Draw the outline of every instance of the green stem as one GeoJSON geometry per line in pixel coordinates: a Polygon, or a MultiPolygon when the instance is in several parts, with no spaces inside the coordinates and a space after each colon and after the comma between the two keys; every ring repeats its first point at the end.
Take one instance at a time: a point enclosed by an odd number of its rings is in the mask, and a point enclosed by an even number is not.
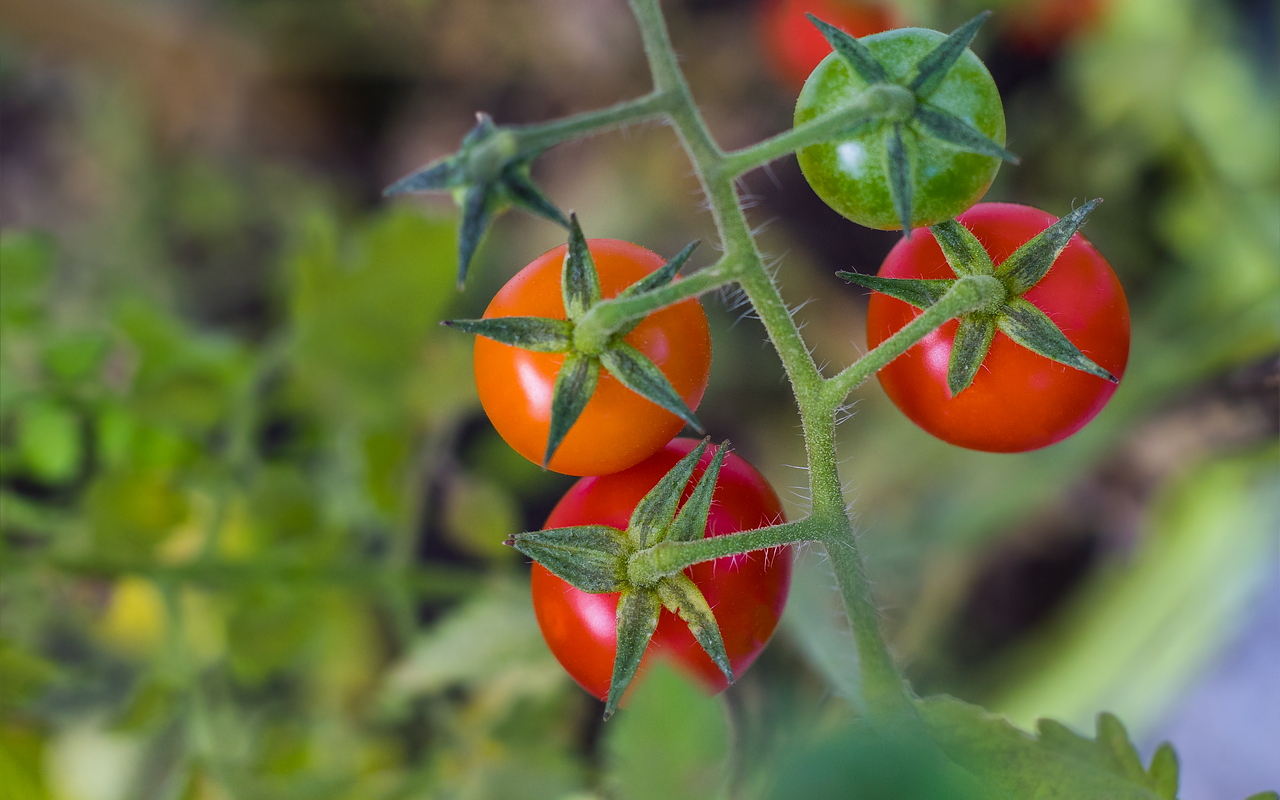
{"type": "Polygon", "coordinates": [[[725,286],[733,282],[728,264],[723,261],[654,290],[630,297],[605,300],[592,307],[574,326],[574,345],[585,352],[598,352],[604,349],[612,335],[631,321],[642,318],[655,311],[725,286]]]}
{"type": "Polygon", "coordinates": [[[627,568],[629,581],[644,586],[656,584],[662,577],[676,574],[695,564],[723,557],[737,555],[759,550],[818,539],[820,534],[811,516],[802,520],[752,530],[688,541],[666,541],[637,552],[630,557],[627,568]]]}
{"type": "Polygon", "coordinates": [[[537,154],[557,144],[585,136],[601,133],[611,129],[665,115],[672,105],[670,96],[660,91],[655,91],[639,98],[621,102],[613,106],[539,124],[503,126],[515,136],[518,153],[528,155],[537,154]]]}
{"type": "Polygon", "coordinates": [[[869,121],[893,116],[905,101],[914,105],[914,99],[908,90],[896,85],[884,84],[870,87],[846,106],[813,119],[756,144],[727,154],[723,170],[731,175],[736,176],[809,146],[828,141],[844,132],[869,121]]]}
{"type": "Polygon", "coordinates": [[[824,404],[833,409],[855,388],[948,320],[982,308],[1004,294],[1004,287],[995,277],[979,275],[971,275],[959,279],[940,300],[856,362],[828,381],[823,388],[824,404]]]}

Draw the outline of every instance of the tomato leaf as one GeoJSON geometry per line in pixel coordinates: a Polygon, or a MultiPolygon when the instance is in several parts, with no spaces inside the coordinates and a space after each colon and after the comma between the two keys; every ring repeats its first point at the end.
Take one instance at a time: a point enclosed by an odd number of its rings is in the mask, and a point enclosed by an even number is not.
{"type": "Polygon", "coordinates": [[[496,317],[480,319],[445,320],[441,324],[466,333],[471,333],[522,349],[536,352],[555,353],[568,352],[572,346],[572,324],[564,320],[535,317],[496,317]]]}
{"type": "Polygon", "coordinates": [[[607,370],[625,386],[643,397],[682,419],[691,427],[701,433],[702,426],[663,372],[646,356],[636,348],[623,341],[602,352],[600,359],[607,370]]]}
{"type": "Polygon", "coordinates": [[[662,605],[654,590],[629,588],[623,590],[618,604],[616,618],[617,632],[616,637],[617,645],[613,671],[604,714],[607,720],[616,710],[639,666],[657,625],[662,605]]]}
{"type": "Polygon", "coordinates": [[[577,322],[593,306],[601,300],[601,292],[597,270],[585,238],[575,214],[570,213],[570,234],[567,251],[564,257],[561,288],[566,316],[570,321],[577,322]]]}
{"type": "Polygon", "coordinates": [[[989,255],[979,240],[965,227],[954,220],[947,220],[931,226],[931,230],[953,272],[959,277],[970,275],[992,275],[995,270],[989,255]]]}
{"type": "Polygon", "coordinates": [[[543,457],[542,468],[546,469],[554,454],[590,400],[598,383],[600,368],[599,359],[571,352],[566,358],[557,376],[553,391],[547,447],[543,457]]]}
{"type": "Polygon", "coordinates": [[[628,525],[628,534],[637,550],[652,546],[663,539],[675,516],[678,504],[699,460],[708,446],[708,437],[680,460],[641,500],[632,512],[628,525]]]}
{"type": "Polygon", "coordinates": [[[696,584],[686,575],[681,573],[663,578],[657,585],[657,592],[664,606],[685,621],[694,637],[731,684],[735,680],[719,627],[711,608],[696,584]]]}
{"type": "Polygon", "coordinates": [[[808,12],[806,16],[812,24],[816,26],[832,47],[858,74],[868,84],[884,83],[888,81],[888,76],[883,67],[866,46],[842,30],[819,19],[808,12]]]}
{"type": "Polygon", "coordinates": [[[906,279],[884,278],[839,270],[836,275],[845,280],[906,302],[918,308],[925,309],[937,303],[956,281],[952,279],[906,279]]]}
{"type": "Polygon", "coordinates": [[[910,158],[903,140],[901,123],[896,123],[885,128],[884,134],[887,160],[886,164],[888,183],[893,204],[900,220],[904,236],[909,239],[911,234],[912,187],[910,158]]]}
{"type": "Polygon", "coordinates": [[[996,318],[999,329],[1017,343],[1040,355],[1068,366],[1097,376],[1113,383],[1119,383],[1117,378],[1083,354],[1062,332],[1044,312],[1023,298],[1014,298],[1007,301],[996,318]]]}
{"type": "Polygon", "coordinates": [[[712,461],[700,479],[692,494],[680,509],[665,538],[670,541],[693,541],[704,538],[713,494],[722,464],[729,451],[727,440],[717,448],[712,461]]]}
{"type": "Polygon", "coordinates": [[[989,350],[997,328],[995,322],[991,318],[978,315],[967,315],[961,318],[955,335],[948,366],[948,388],[953,398],[970,386],[989,350]]]}
{"type": "Polygon", "coordinates": [[[1179,772],[1179,763],[1176,753],[1170,743],[1164,742],[1157,749],[1152,758],[1149,770],[1150,774],[1154,780],[1156,793],[1164,800],[1176,800],[1179,772]]]}
{"type": "Polygon", "coordinates": [[[626,560],[628,544],[625,534],[617,529],[600,525],[589,525],[520,533],[512,536],[505,542],[583,592],[592,593],[609,593],[623,590],[626,586],[626,560]]]}
{"type": "Polygon", "coordinates": [[[1076,209],[1020,247],[1001,264],[995,275],[1004,282],[1011,296],[1018,297],[1037,284],[1044,277],[1088,216],[1103,201],[1095,199],[1076,209]]]}
{"type": "Polygon", "coordinates": [[[917,62],[917,74],[909,87],[916,95],[919,100],[925,100],[937,90],[952,67],[975,37],[979,29],[991,15],[991,11],[984,11],[954,31],[936,47],[917,62]]]}
{"type": "Polygon", "coordinates": [[[954,762],[984,783],[991,795],[1030,800],[1090,800],[1104,796],[1113,800],[1167,800],[1176,794],[1176,758],[1170,753],[1153,760],[1151,773],[1142,769],[1136,752],[1119,721],[1110,714],[1099,715],[1097,739],[1084,738],[1057,722],[1041,720],[1037,737],[1021,731],[1002,719],[954,698],[943,696],[917,701],[916,707],[932,741],[954,762]]]}
{"type": "Polygon", "coordinates": [[[976,129],[960,118],[937,107],[924,103],[919,103],[914,111],[913,120],[929,135],[967,152],[998,158],[1016,165],[1020,163],[1019,157],[1010,152],[998,143],[976,129]]]}

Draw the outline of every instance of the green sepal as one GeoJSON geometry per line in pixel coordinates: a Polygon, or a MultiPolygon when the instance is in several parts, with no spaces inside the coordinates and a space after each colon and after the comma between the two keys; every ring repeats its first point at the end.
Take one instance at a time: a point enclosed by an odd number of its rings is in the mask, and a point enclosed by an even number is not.
{"type": "Polygon", "coordinates": [[[1020,163],[1020,158],[961,119],[946,111],[925,103],[917,104],[912,120],[929,136],[952,145],[964,151],[1001,159],[1015,165],[1020,163]]]}
{"type": "Polygon", "coordinates": [[[685,421],[690,426],[701,433],[702,426],[666,376],[650,359],[637,349],[623,341],[618,342],[600,354],[600,361],[613,376],[629,389],[685,421]]]}
{"type": "Polygon", "coordinates": [[[459,229],[459,257],[457,277],[457,284],[460,291],[464,287],[466,275],[471,261],[486,231],[492,215],[496,210],[497,203],[490,186],[482,184],[468,186],[463,196],[462,207],[462,216],[459,229]]]}
{"type": "Polygon", "coordinates": [[[835,275],[847,281],[898,299],[908,303],[917,308],[925,309],[936,303],[955,284],[955,279],[907,279],[885,278],[844,271],[839,271],[835,275]]]}
{"type": "Polygon", "coordinates": [[[867,84],[876,84],[888,82],[888,76],[883,67],[866,46],[844,31],[819,19],[810,12],[805,15],[810,22],[818,28],[836,53],[848,63],[867,84]]]}
{"type": "Polygon", "coordinates": [[[1156,793],[1164,800],[1176,800],[1180,769],[1177,755],[1170,742],[1163,742],[1157,749],[1152,758],[1148,772],[1154,780],[1156,793]]]}
{"type": "Polygon", "coordinates": [[[703,649],[725,676],[730,684],[735,680],[719,627],[711,607],[692,579],[682,573],[663,578],[657,585],[657,593],[663,604],[668,610],[678,615],[688,626],[690,631],[703,649]]]}
{"type": "Polygon", "coordinates": [[[1083,354],[1041,310],[1023,298],[1010,298],[1002,307],[996,319],[999,329],[1015,342],[1040,355],[1073,368],[1095,375],[1114,383],[1119,383],[1117,378],[1083,354]]]}
{"type": "Polygon", "coordinates": [[[658,623],[662,605],[654,589],[624,588],[621,593],[616,614],[616,652],[612,676],[603,717],[608,720],[616,710],[627,688],[634,677],[658,623]]]}
{"type": "Polygon", "coordinates": [[[1005,285],[1011,296],[1020,296],[1038,283],[1048,272],[1053,264],[1090,213],[1101,203],[1101,199],[1095,199],[1076,209],[1023,245],[1005,260],[995,274],[1005,285]]]}
{"type": "Polygon", "coordinates": [[[970,275],[993,275],[995,271],[991,258],[979,240],[965,227],[953,219],[940,222],[929,228],[933,234],[949,265],[958,278],[970,275]]]}
{"type": "Polygon", "coordinates": [[[996,324],[994,320],[984,315],[970,314],[961,318],[955,335],[948,366],[948,388],[953,398],[970,386],[989,350],[996,331],[996,324]]]}
{"type": "Polygon", "coordinates": [[[389,197],[402,194],[431,192],[455,189],[466,185],[466,171],[455,155],[434,161],[388,186],[383,192],[383,196],[389,197]]]}
{"type": "Polygon", "coordinates": [[[904,236],[910,240],[911,234],[912,189],[910,158],[902,134],[902,124],[896,123],[885,127],[884,133],[886,153],[886,167],[891,198],[902,225],[904,236]]]}
{"type": "Polygon", "coordinates": [[[596,594],[622,591],[627,585],[626,576],[627,538],[623,532],[607,526],[589,525],[514,534],[504,542],[539,563],[551,572],[582,591],[596,594]]]}
{"type": "Polygon", "coordinates": [[[572,324],[564,320],[536,317],[495,317],[481,319],[445,320],[441,324],[462,332],[480,335],[498,342],[534,352],[555,353],[568,352],[572,346],[572,324]]]}
{"type": "Polygon", "coordinates": [[[628,536],[636,550],[647,548],[665,540],[677,509],[678,504],[699,460],[705,451],[710,441],[707,436],[691,452],[682,457],[640,501],[631,514],[628,525],[628,536]]]}
{"type": "MultiPolygon", "coordinates": [[[[612,299],[624,299],[631,298],[662,287],[670,283],[700,243],[700,240],[694,240],[661,268],[651,273],[625,289],[612,299]]],[[[645,317],[641,317],[626,324],[613,333],[618,340],[627,335],[636,328],[645,317]]]]}
{"type": "Polygon", "coordinates": [[[576,322],[601,300],[601,292],[597,270],[585,238],[575,214],[570,213],[570,234],[562,271],[562,297],[567,318],[572,322],[576,322]]]}
{"type": "Polygon", "coordinates": [[[909,87],[919,100],[924,100],[934,93],[941,84],[952,67],[975,37],[979,29],[991,15],[991,11],[984,11],[954,31],[944,40],[917,62],[917,74],[909,87]]]}
{"type": "Polygon", "coordinates": [[[508,165],[503,171],[502,184],[513,205],[554,222],[566,228],[570,228],[570,222],[565,216],[537,187],[532,181],[530,173],[531,160],[522,160],[508,165]]]}
{"type": "Polygon", "coordinates": [[[589,401],[597,386],[600,372],[600,361],[595,358],[571,352],[566,358],[557,376],[553,391],[550,417],[548,441],[542,464],[543,469],[547,468],[555,453],[589,401]]]}
{"type": "Polygon", "coordinates": [[[724,441],[716,450],[711,463],[701,477],[691,495],[681,508],[669,528],[666,540],[679,542],[700,540],[705,536],[709,512],[719,472],[725,458],[729,451],[728,441],[724,441]]]}

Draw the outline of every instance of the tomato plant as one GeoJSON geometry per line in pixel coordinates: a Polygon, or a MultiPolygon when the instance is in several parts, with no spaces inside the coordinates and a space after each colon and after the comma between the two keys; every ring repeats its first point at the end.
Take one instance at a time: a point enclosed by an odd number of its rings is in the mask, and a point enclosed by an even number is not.
{"type": "MultiPolygon", "coordinates": [[[[548,464],[550,470],[575,475],[599,475],[626,469],[657,451],[684,427],[683,420],[630,390],[608,372],[602,370],[593,395],[548,464]]],[[[517,451],[533,462],[542,463],[550,427],[553,391],[565,354],[534,352],[478,336],[474,352],[475,377],[481,404],[500,435],[517,451]]],[[[712,344],[705,315],[697,299],[689,299],[648,314],[624,339],[655,363],[690,409],[696,408],[707,385],[712,344]]],[[[496,294],[483,315],[485,319],[518,316],[567,319],[561,290],[561,269],[568,246],[560,246],[537,258],[515,276],[496,294]]],[[[591,239],[587,243],[598,272],[602,297],[611,297],[665,264],[663,257],[637,245],[613,239],[591,239]]]]}
{"type": "MultiPolygon", "coordinates": [[[[954,319],[942,325],[878,373],[882,386],[898,408],[923,429],[950,443],[974,449],[1001,452],[1027,451],[1053,444],[1076,432],[1098,413],[1114,393],[1116,384],[1034,353],[998,331],[971,385],[953,398],[948,387],[948,365],[958,325],[954,319]]],[[[1024,298],[1049,316],[1079,350],[1118,378],[1127,364],[1130,334],[1129,312],[1125,295],[1111,267],[1092,245],[1076,233],[1042,280],[1027,291],[1024,298]]],[[[1022,205],[991,203],[978,205],[956,219],[978,238],[997,267],[1021,246],[1058,220],[1051,214],[1022,205]]],[[[934,280],[955,277],[933,234],[921,229],[911,240],[903,239],[890,253],[879,271],[879,277],[934,280]]],[[[875,347],[920,314],[920,310],[898,299],[877,292],[871,296],[867,319],[868,346],[875,347]]]]}
{"type": "MultiPolygon", "coordinates": [[[[936,84],[930,82],[927,93],[914,86],[918,66],[947,37],[935,31],[912,28],[888,31],[858,40],[879,63],[886,84],[897,84],[914,93],[914,105],[895,117],[872,117],[839,137],[801,149],[797,154],[802,173],[816,193],[837,212],[862,225],[883,230],[902,228],[909,209],[910,227],[925,226],[954,217],[978,201],[990,186],[1000,166],[1005,140],[1005,122],[999,93],[987,69],[971,51],[965,49],[936,84]],[[904,160],[901,185],[892,176],[895,151],[904,160]],[[938,120],[947,120],[946,128],[963,134],[948,133],[944,142],[938,120]],[[985,153],[973,150],[975,141],[986,138],[985,153]],[[962,139],[970,143],[963,147],[956,143],[962,139]]],[[[848,106],[877,84],[838,53],[831,53],[818,66],[806,82],[797,101],[794,121],[797,126],[848,106]]]]}
{"type": "MultiPolygon", "coordinates": [[[[768,641],[782,613],[790,583],[791,555],[789,546],[747,553],[695,564],[686,570],[714,611],[734,674],[739,675],[753,662],[768,641]]],[[[608,694],[615,659],[617,594],[593,594],[581,591],[534,562],[532,588],[535,610],[544,638],[560,663],[585,690],[602,699],[608,694]]],[[[579,480],[558,503],[545,524],[544,529],[595,524],[626,528],[635,505],[676,463],[699,443],[678,437],[647,460],[623,472],[579,480]]],[[[747,461],[731,453],[725,459],[716,484],[706,528],[707,537],[762,527],[784,521],[779,499],[765,480],[747,461]]],[[[682,621],[664,608],[644,659],[670,658],[714,693],[724,689],[728,682],[682,621]]],[[[685,501],[713,456],[712,448],[704,453],[681,499],[685,501]]]]}
{"type": "Polygon", "coordinates": [[[899,24],[898,15],[891,5],[855,0],[765,0],[757,9],[758,30],[762,45],[776,72],[789,86],[800,87],[815,68],[833,50],[824,36],[805,16],[809,12],[858,38],[885,31],[899,24]]]}

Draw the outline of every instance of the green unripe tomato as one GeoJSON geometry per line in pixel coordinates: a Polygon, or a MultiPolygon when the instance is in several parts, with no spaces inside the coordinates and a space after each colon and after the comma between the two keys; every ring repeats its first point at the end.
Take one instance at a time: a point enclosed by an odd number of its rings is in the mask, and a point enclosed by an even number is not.
{"type": "MultiPolygon", "coordinates": [[[[816,193],[831,207],[850,220],[872,228],[887,230],[902,228],[890,194],[886,164],[885,129],[891,121],[873,121],[851,130],[846,136],[799,150],[797,155],[802,172],[816,193]]],[[[911,227],[927,226],[957,216],[984,197],[1000,166],[999,158],[967,152],[925,134],[914,120],[904,124],[904,142],[911,162],[912,198],[911,227]]],[[[925,103],[951,113],[1003,146],[1005,139],[1005,121],[999,94],[990,73],[972,51],[966,50],[925,103]]],[[[798,125],[846,106],[870,86],[836,53],[830,54],[811,73],[798,98],[794,124],[798,125]]],[[[928,29],[908,28],[892,30],[860,39],[878,59],[893,82],[909,86],[918,61],[947,37],[928,29]]]]}

